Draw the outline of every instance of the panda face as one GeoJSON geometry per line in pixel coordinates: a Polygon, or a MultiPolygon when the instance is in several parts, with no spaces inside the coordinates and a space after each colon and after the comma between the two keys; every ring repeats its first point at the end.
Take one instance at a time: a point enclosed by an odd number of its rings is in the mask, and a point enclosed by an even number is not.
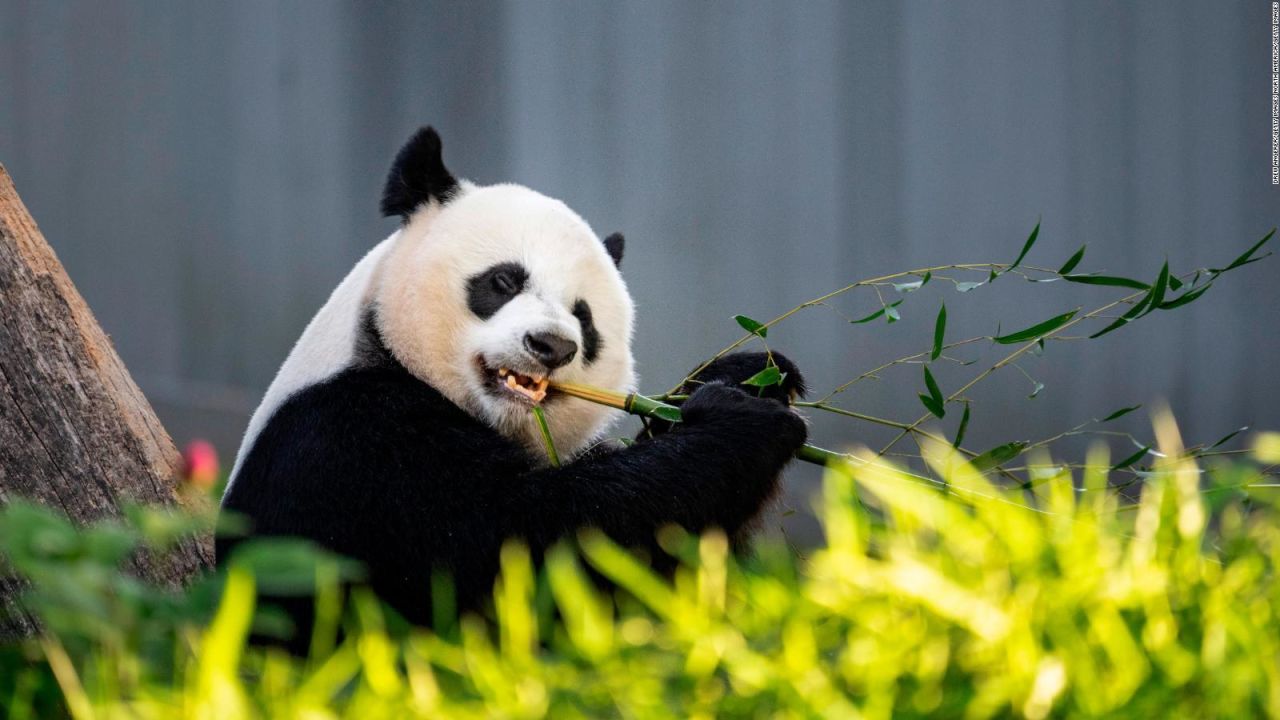
{"type": "Polygon", "coordinates": [[[542,404],[558,449],[569,454],[583,448],[603,430],[615,412],[594,404],[558,394],[547,385],[552,379],[629,392],[635,385],[630,344],[634,307],[621,276],[606,247],[585,222],[562,203],[515,184],[478,187],[462,182],[446,203],[425,204],[410,216],[383,263],[377,297],[379,325],[390,350],[405,367],[464,409],[504,434],[543,452],[530,407],[542,404]]]}

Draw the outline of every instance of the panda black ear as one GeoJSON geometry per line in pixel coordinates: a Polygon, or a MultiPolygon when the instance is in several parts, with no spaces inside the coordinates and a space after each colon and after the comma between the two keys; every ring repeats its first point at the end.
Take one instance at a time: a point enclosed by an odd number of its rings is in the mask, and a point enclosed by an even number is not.
{"type": "Polygon", "coordinates": [[[418,207],[433,200],[444,203],[458,190],[458,182],[445,167],[442,160],[442,142],[434,128],[429,126],[419,129],[399,151],[388,174],[381,203],[381,210],[385,216],[400,216],[407,220],[418,207]]]}
{"type": "Polygon", "coordinates": [[[625,239],[621,233],[613,233],[604,239],[603,243],[607,252],[614,262],[619,268],[624,253],[625,239]]]}

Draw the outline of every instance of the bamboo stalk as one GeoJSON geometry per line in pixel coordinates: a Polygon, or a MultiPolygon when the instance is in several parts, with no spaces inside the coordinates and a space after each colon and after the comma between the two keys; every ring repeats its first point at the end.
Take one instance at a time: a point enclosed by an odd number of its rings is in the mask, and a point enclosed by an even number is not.
{"type": "Polygon", "coordinates": [[[553,467],[559,467],[561,463],[542,408],[535,404],[532,408],[532,412],[539,430],[550,462],[553,467]]]}
{"type": "MultiPolygon", "coordinates": [[[[681,422],[681,410],[677,407],[643,395],[622,393],[580,384],[552,381],[549,387],[567,395],[628,412],[630,414],[673,422],[681,422]]],[[[794,454],[797,459],[824,467],[832,461],[839,459],[847,459],[848,455],[805,444],[794,454]]]]}

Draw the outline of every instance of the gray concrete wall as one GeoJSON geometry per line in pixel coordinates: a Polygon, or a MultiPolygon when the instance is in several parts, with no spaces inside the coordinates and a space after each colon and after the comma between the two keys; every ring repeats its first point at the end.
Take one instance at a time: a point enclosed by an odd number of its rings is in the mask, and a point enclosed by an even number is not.
{"type": "MultiPolygon", "coordinates": [[[[1227,260],[1280,220],[1280,190],[1269,184],[1269,29],[1266,2],[664,3],[2,2],[0,6],[0,159],[136,377],[179,440],[212,436],[230,457],[249,412],[309,317],[355,260],[394,226],[376,214],[382,176],[396,148],[419,123],[440,128],[451,168],[479,182],[515,180],[568,201],[602,234],[621,229],[630,239],[625,271],[640,308],[637,352],[646,387],[660,389],[738,334],[733,313],[765,318],[852,280],[922,265],[1011,259],[1037,218],[1045,229],[1029,261],[1056,267],[1082,243],[1090,243],[1083,269],[1152,275],[1167,256],[1176,271],[1227,260]]],[[[1278,261],[1246,268],[1184,311],[1156,315],[1094,344],[1055,344],[1046,356],[1021,365],[1047,388],[1029,401],[1030,383],[1011,369],[975,390],[973,445],[1041,435],[1126,404],[1170,399],[1190,440],[1211,439],[1244,423],[1280,427],[1278,261]]],[[[848,326],[836,312],[815,308],[769,336],[805,366],[815,387],[824,388],[899,355],[927,347],[938,303],[947,301],[953,336],[1020,327],[1114,293],[1058,284],[1033,286],[1007,280],[961,296],[937,283],[907,299],[901,324],[848,326]]],[[[848,406],[904,420],[918,415],[919,370],[913,366],[849,394],[848,406]]],[[[814,431],[828,445],[886,440],[877,427],[823,420],[814,431]]],[[[959,386],[981,365],[940,369],[943,388],[959,386]]],[[[874,295],[862,293],[837,306],[847,316],[875,308],[874,295]]],[[[992,363],[1000,350],[979,344],[964,357],[992,363]]],[[[800,474],[792,502],[804,510],[805,475],[800,474]]]]}

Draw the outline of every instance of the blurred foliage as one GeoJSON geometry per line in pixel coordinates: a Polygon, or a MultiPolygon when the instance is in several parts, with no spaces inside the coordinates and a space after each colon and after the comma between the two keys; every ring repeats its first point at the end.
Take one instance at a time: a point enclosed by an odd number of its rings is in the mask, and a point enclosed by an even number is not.
{"type": "MultiPolygon", "coordinates": [[[[1280,717],[1280,493],[1256,465],[1239,461],[1203,468],[1166,417],[1156,427],[1161,456],[1132,503],[1107,485],[1112,461],[1100,447],[1078,474],[1043,455],[1029,461],[1021,490],[999,487],[947,443],[925,443],[921,451],[934,476],[925,479],[867,451],[828,471],[819,511],[827,541],[802,559],[780,544],[764,542],[750,558],[735,558],[724,535],[663,531],[663,545],[682,561],[673,578],[655,576],[646,563],[594,533],[553,549],[538,568],[519,545],[507,545],[488,617],[437,617],[435,630],[401,629],[369,594],[356,590],[343,610],[338,586],[351,569],[299,542],[265,544],[237,558],[227,574],[202,577],[182,593],[146,586],[118,570],[141,547],[155,553],[181,535],[208,529],[209,517],[139,508],[79,530],[49,510],[14,502],[0,513],[3,571],[30,582],[20,603],[45,629],[36,637],[0,646],[0,709],[6,717],[462,717],[1067,717],[1280,717]],[[258,607],[257,590],[266,584],[273,593],[318,588],[319,628],[307,659],[247,643],[251,630],[270,632],[273,620],[258,607]],[[597,589],[594,572],[613,582],[615,594],[597,589]]],[[[1257,463],[1280,460],[1280,435],[1259,435],[1254,442],[1257,463]]]]}

